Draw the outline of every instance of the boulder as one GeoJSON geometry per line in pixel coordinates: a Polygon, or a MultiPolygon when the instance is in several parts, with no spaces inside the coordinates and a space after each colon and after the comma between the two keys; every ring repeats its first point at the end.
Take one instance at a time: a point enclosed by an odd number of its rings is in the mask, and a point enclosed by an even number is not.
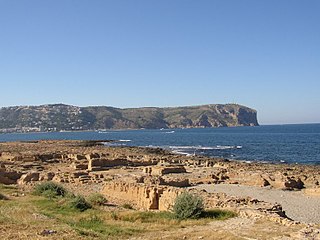
{"type": "Polygon", "coordinates": [[[285,182],[284,180],[284,185],[285,189],[289,190],[298,189],[302,189],[304,187],[304,183],[302,182],[300,178],[299,177],[296,181],[294,178],[288,178],[285,182]]]}

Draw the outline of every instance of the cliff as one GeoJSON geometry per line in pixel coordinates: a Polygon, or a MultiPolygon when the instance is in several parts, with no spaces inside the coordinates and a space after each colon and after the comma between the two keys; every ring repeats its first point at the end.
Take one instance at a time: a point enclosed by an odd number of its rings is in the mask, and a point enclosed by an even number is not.
{"type": "Polygon", "coordinates": [[[2,132],[49,131],[72,130],[118,129],[134,129],[145,128],[149,129],[166,128],[195,128],[218,127],[243,126],[258,126],[256,111],[247,107],[235,104],[214,104],[197,106],[162,108],[151,107],[143,108],[130,108],[124,109],[102,106],[82,107],[60,104],[54,104],[52,105],[30,106],[20,106],[0,108],[0,128],[2,132]]]}

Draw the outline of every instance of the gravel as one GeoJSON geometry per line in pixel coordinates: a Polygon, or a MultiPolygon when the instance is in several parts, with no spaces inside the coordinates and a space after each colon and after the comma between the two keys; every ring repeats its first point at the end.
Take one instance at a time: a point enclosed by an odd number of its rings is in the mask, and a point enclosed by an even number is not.
{"type": "Polygon", "coordinates": [[[231,196],[246,197],[248,196],[263,201],[273,203],[277,203],[281,204],[283,209],[288,217],[296,221],[304,223],[311,223],[320,224],[320,197],[316,196],[308,196],[299,191],[285,191],[276,189],[256,187],[252,186],[237,185],[231,184],[221,184],[215,185],[203,184],[198,186],[199,189],[204,189],[208,192],[221,192],[231,196]]]}

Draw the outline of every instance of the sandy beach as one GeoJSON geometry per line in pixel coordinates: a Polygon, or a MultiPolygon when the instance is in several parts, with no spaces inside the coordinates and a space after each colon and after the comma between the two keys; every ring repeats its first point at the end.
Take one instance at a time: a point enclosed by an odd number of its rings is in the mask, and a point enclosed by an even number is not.
{"type": "Polygon", "coordinates": [[[320,224],[320,197],[314,196],[308,196],[303,193],[303,191],[285,191],[277,189],[265,188],[250,186],[231,184],[219,184],[215,185],[209,184],[203,184],[196,187],[199,189],[204,189],[208,192],[221,192],[231,196],[246,197],[248,196],[263,201],[274,203],[278,203],[282,205],[283,209],[288,217],[296,221],[304,223],[311,223],[320,224]]]}

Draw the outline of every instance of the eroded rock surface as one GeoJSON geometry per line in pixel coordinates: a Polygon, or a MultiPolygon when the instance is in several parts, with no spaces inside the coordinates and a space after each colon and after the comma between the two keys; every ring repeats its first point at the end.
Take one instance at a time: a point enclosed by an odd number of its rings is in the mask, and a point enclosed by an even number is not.
{"type": "MultiPolygon", "coordinates": [[[[19,184],[25,186],[31,186],[42,181],[54,181],[67,184],[72,188],[82,188],[89,190],[100,191],[119,204],[130,202],[139,209],[154,210],[166,210],[170,209],[177,195],[191,187],[201,184],[235,184],[296,191],[315,196],[319,196],[320,166],[280,165],[236,162],[218,158],[210,158],[199,156],[186,156],[176,155],[162,149],[131,147],[107,147],[97,141],[34,141],[32,142],[16,142],[0,143],[0,184],[19,184]]],[[[266,202],[257,199],[245,197],[233,197],[226,194],[216,193],[211,193],[194,189],[189,190],[201,195],[205,201],[206,207],[211,208],[217,207],[233,209],[243,216],[251,218],[266,218],[286,224],[293,223],[286,217],[279,204],[266,202]]]]}

